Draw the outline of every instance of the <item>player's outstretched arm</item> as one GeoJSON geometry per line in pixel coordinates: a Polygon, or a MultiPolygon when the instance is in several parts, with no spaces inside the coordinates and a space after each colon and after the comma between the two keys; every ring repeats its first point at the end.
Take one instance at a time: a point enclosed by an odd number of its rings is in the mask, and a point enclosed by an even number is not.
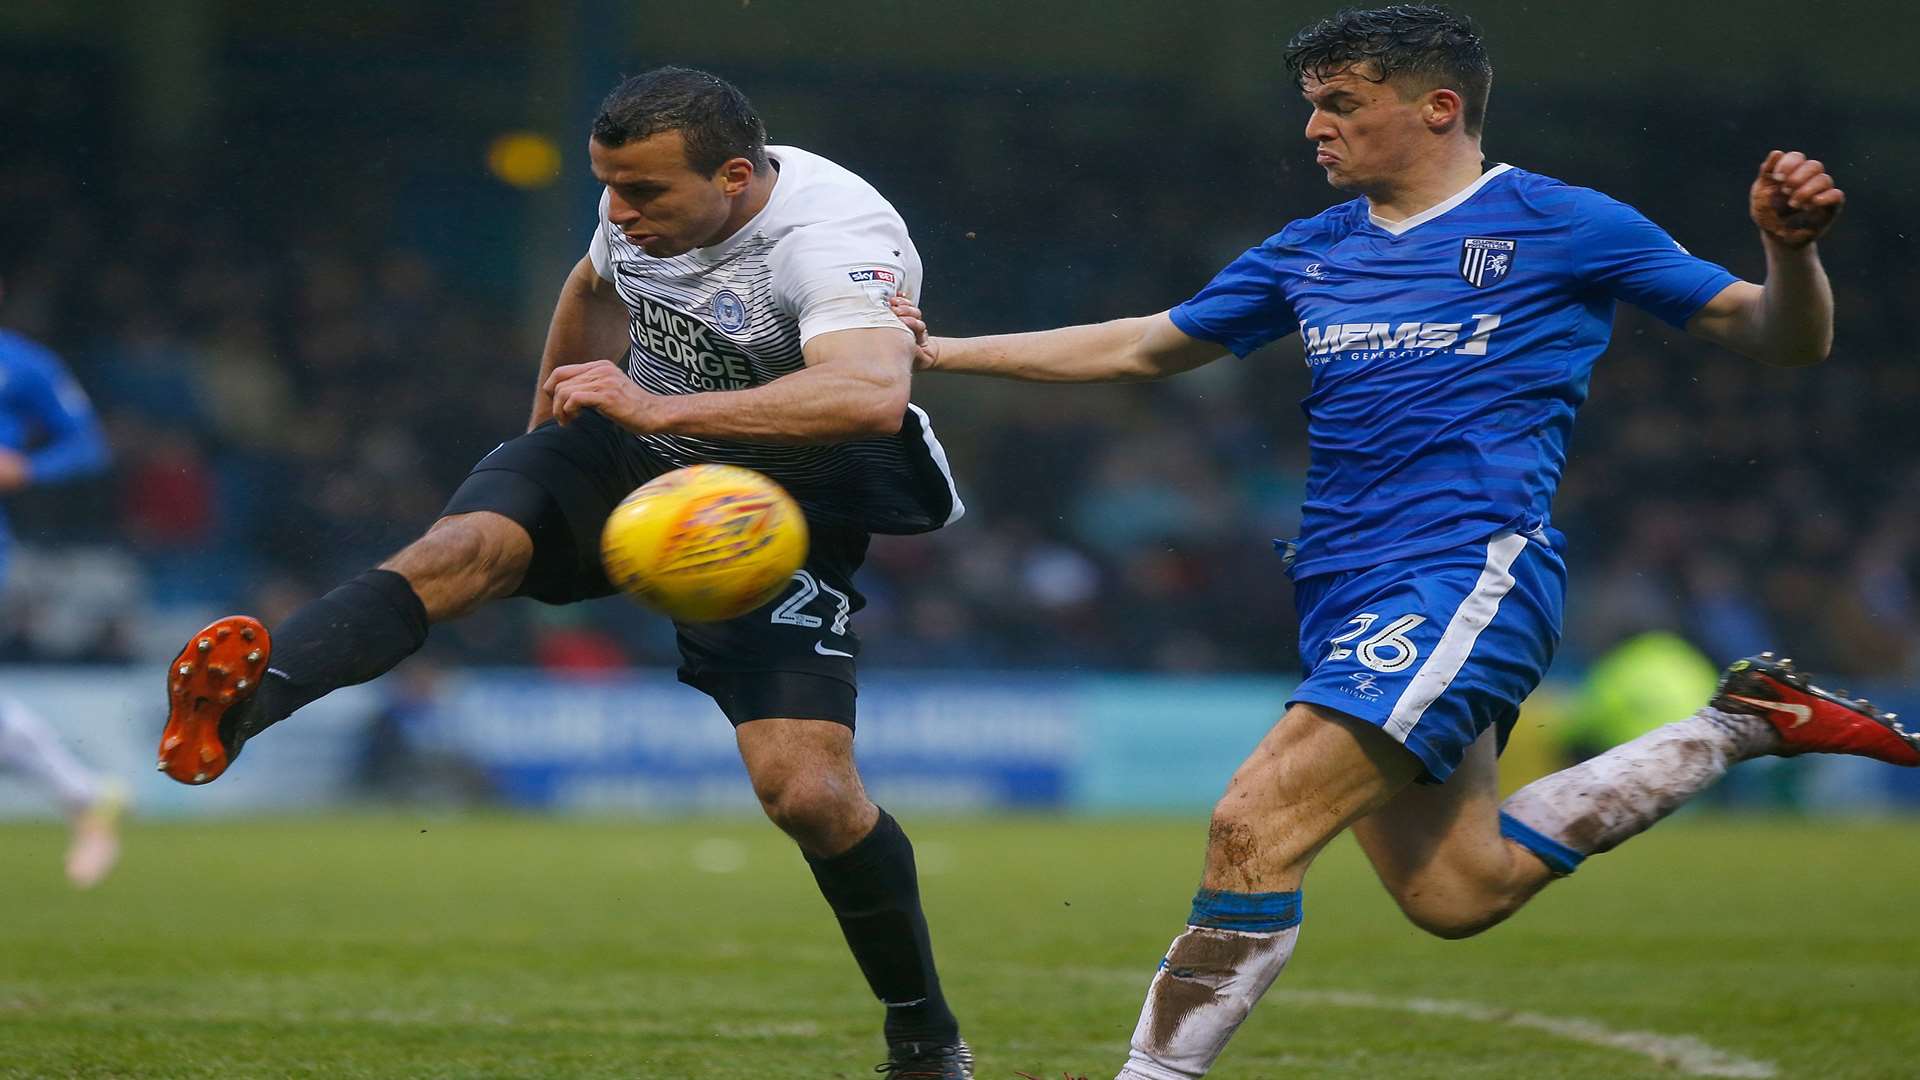
{"type": "Polygon", "coordinates": [[[560,366],[604,358],[625,357],[629,344],[629,312],[611,282],[600,276],[589,257],[583,257],[570,273],[561,290],[546,338],[528,429],[533,429],[553,417],[553,401],[546,388],[553,371],[560,366]]]}
{"type": "Polygon", "coordinates": [[[897,326],[846,329],[819,334],[802,345],[806,368],[750,389],[666,396],[647,393],[617,366],[605,361],[557,367],[542,386],[552,400],[555,419],[569,424],[582,409],[591,407],[636,434],[667,434],[768,443],[828,443],[893,434],[899,430],[906,410],[913,363],[913,338],[897,326]]]}
{"type": "Polygon", "coordinates": [[[1226,354],[1218,344],[1193,338],[1181,331],[1166,313],[1036,332],[966,338],[933,337],[929,334],[922,311],[911,301],[899,296],[891,301],[896,315],[916,336],[915,369],[983,375],[1042,382],[1102,382],[1158,379],[1199,367],[1226,354]]]}
{"type": "Polygon", "coordinates": [[[1764,362],[1784,366],[1803,366],[1821,362],[1830,352],[1833,335],[1833,299],[1830,284],[1817,252],[1816,241],[1830,229],[1844,207],[1844,196],[1822,164],[1797,151],[1772,151],[1764,161],[1750,190],[1750,214],[1760,233],[1768,264],[1765,286],[1740,281],[1725,288],[1686,323],[1688,332],[1764,362]]]}

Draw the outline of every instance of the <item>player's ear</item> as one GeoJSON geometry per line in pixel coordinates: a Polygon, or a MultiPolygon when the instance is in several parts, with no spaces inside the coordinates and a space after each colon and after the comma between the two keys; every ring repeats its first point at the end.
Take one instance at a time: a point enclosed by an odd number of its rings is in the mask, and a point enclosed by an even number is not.
{"type": "Polygon", "coordinates": [[[740,194],[749,186],[756,168],[748,158],[736,157],[725,162],[714,176],[724,195],[732,196],[740,194]]]}
{"type": "Polygon", "coordinates": [[[1442,87],[1426,92],[1422,102],[1422,118],[1429,130],[1437,134],[1448,131],[1464,122],[1464,101],[1456,91],[1442,87]]]}

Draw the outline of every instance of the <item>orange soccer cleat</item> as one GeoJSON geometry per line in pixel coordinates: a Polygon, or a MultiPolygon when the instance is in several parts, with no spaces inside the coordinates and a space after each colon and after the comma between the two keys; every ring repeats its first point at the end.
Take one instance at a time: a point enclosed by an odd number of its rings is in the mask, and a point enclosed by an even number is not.
{"type": "Polygon", "coordinates": [[[168,673],[168,719],[161,738],[157,767],[175,780],[187,784],[205,784],[221,775],[238,753],[245,740],[259,725],[246,722],[258,709],[255,696],[270,662],[271,640],[263,624],[248,616],[228,616],[213,622],[192,638],[173,662],[168,673]]]}
{"type": "Polygon", "coordinates": [[[1895,714],[1881,711],[1865,699],[1849,699],[1844,692],[1833,693],[1814,686],[1787,659],[1764,653],[1734,662],[1725,673],[1712,705],[1720,710],[1765,717],[1780,735],[1782,756],[1813,752],[1852,754],[1904,766],[1920,766],[1920,729],[1909,730],[1895,714]]]}

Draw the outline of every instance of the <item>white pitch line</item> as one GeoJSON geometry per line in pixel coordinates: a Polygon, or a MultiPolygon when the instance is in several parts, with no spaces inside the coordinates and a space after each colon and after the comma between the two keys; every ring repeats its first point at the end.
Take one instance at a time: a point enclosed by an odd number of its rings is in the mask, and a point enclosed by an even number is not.
{"type": "MultiPolygon", "coordinates": [[[[1721,1050],[1697,1038],[1631,1030],[1616,1030],[1585,1018],[1556,1016],[1493,1007],[1465,1001],[1424,998],[1389,998],[1365,992],[1276,988],[1265,995],[1265,1000],[1281,1000],[1300,1005],[1372,1009],[1466,1020],[1534,1030],[1575,1042],[1637,1054],[1690,1075],[1755,1080],[1769,1080],[1779,1074],[1776,1064],[1750,1059],[1721,1050]]],[[[1110,969],[1074,969],[1070,972],[1143,984],[1148,973],[1110,969]]]]}
{"type": "Polygon", "coordinates": [[[1777,1076],[1775,1064],[1735,1056],[1693,1037],[1668,1035],[1645,1031],[1615,1030],[1588,1019],[1550,1016],[1531,1012],[1502,1009],[1469,1002],[1420,998],[1400,999],[1383,997],[1363,992],[1302,990],[1275,990],[1266,996],[1302,1004],[1387,1010],[1497,1024],[1539,1031],[1572,1041],[1636,1053],[1693,1075],[1761,1080],[1777,1076]]]}

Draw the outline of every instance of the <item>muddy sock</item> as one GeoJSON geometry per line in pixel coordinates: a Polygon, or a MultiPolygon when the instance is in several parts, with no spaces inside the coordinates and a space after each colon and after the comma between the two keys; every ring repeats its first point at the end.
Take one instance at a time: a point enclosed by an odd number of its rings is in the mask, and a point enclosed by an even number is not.
{"type": "Polygon", "coordinates": [[[1657,729],[1577,765],[1534,782],[1510,796],[1501,808],[1502,835],[1535,854],[1558,875],[1570,874],[1586,856],[1605,852],[1648,828],[1718,780],[1735,763],[1775,751],[1779,737],[1766,720],[1707,707],[1688,718],[1657,729]]]}
{"type": "Polygon", "coordinates": [[[1204,1075],[1257,1001],[1278,977],[1294,948],[1302,916],[1300,892],[1239,893],[1202,889],[1196,894],[1187,930],[1174,940],[1152,982],[1119,1080],[1190,1080],[1204,1075]]]}

